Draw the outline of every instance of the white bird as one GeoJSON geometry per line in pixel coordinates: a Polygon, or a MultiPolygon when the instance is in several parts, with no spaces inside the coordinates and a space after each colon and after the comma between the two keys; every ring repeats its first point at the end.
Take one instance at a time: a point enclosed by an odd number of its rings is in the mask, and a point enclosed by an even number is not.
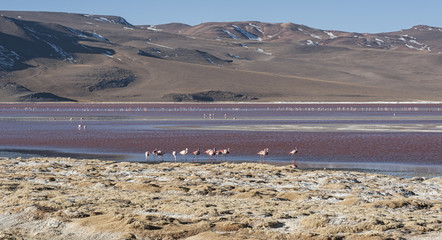
{"type": "Polygon", "coordinates": [[[291,154],[293,158],[292,163],[293,163],[292,167],[295,168],[297,167],[295,163],[295,160],[294,155],[298,153],[298,149],[296,146],[290,153],[289,151],[290,156],[291,154]]]}
{"type": "Polygon", "coordinates": [[[182,156],[183,160],[186,155],[187,155],[188,151],[188,148],[185,149],[179,152],[182,156]]]}

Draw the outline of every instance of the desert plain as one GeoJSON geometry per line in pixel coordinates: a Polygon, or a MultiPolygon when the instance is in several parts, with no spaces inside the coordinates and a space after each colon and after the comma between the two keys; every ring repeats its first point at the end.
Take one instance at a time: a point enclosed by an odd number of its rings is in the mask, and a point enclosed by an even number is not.
{"type": "Polygon", "coordinates": [[[62,158],[0,158],[0,239],[307,239],[439,239],[442,234],[442,177],[421,177],[407,178],[353,171],[295,169],[289,166],[278,166],[255,163],[220,163],[212,164],[190,163],[156,163],[124,162],[62,158]]]}

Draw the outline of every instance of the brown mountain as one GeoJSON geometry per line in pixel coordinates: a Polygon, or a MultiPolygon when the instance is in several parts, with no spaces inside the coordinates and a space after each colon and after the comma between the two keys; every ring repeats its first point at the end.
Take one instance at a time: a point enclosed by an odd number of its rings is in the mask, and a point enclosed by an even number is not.
{"type": "Polygon", "coordinates": [[[370,34],[323,30],[290,23],[235,22],[217,23],[205,23],[194,26],[178,23],[159,25],[133,26],[121,17],[47,12],[21,12],[1,11],[0,18],[0,101],[320,101],[442,101],[442,28],[419,25],[406,30],[388,33],[370,34]]]}

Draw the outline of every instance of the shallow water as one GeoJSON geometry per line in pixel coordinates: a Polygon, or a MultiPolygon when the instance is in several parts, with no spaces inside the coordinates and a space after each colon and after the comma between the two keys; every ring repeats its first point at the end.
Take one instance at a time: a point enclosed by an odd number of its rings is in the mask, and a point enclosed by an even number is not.
{"type": "MultiPolygon", "coordinates": [[[[141,104],[77,103],[62,104],[54,103],[5,103],[0,105],[0,156],[17,156],[30,157],[35,155],[97,158],[108,160],[144,161],[144,152],[157,148],[167,152],[162,160],[172,161],[172,150],[180,151],[188,146],[190,152],[199,148],[203,150],[210,148],[230,148],[231,152],[226,159],[218,157],[218,160],[239,161],[259,161],[258,151],[266,147],[271,151],[264,161],[289,165],[292,159],[288,154],[296,145],[299,150],[295,160],[300,168],[370,169],[374,171],[424,173],[442,176],[442,103],[420,104],[415,103],[401,104],[384,103],[350,104],[302,104],[298,103],[228,104],[161,104],[145,103],[141,104]]],[[[209,161],[208,156],[198,156],[195,160],[189,152],[186,158],[178,157],[179,161],[209,161]]],[[[159,160],[151,156],[149,160],[159,160]]]]}

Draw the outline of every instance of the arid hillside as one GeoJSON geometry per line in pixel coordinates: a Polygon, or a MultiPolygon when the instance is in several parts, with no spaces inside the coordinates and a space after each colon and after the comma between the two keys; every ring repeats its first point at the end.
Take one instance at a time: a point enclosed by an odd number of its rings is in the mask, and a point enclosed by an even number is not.
{"type": "Polygon", "coordinates": [[[130,24],[123,17],[49,12],[22,12],[0,11],[0,101],[94,101],[117,102],[166,101],[442,101],[442,28],[418,25],[408,29],[390,33],[368,34],[316,29],[292,23],[233,22],[219,23],[205,23],[194,26],[176,23],[154,26],[150,25],[136,26],[130,24]]]}

